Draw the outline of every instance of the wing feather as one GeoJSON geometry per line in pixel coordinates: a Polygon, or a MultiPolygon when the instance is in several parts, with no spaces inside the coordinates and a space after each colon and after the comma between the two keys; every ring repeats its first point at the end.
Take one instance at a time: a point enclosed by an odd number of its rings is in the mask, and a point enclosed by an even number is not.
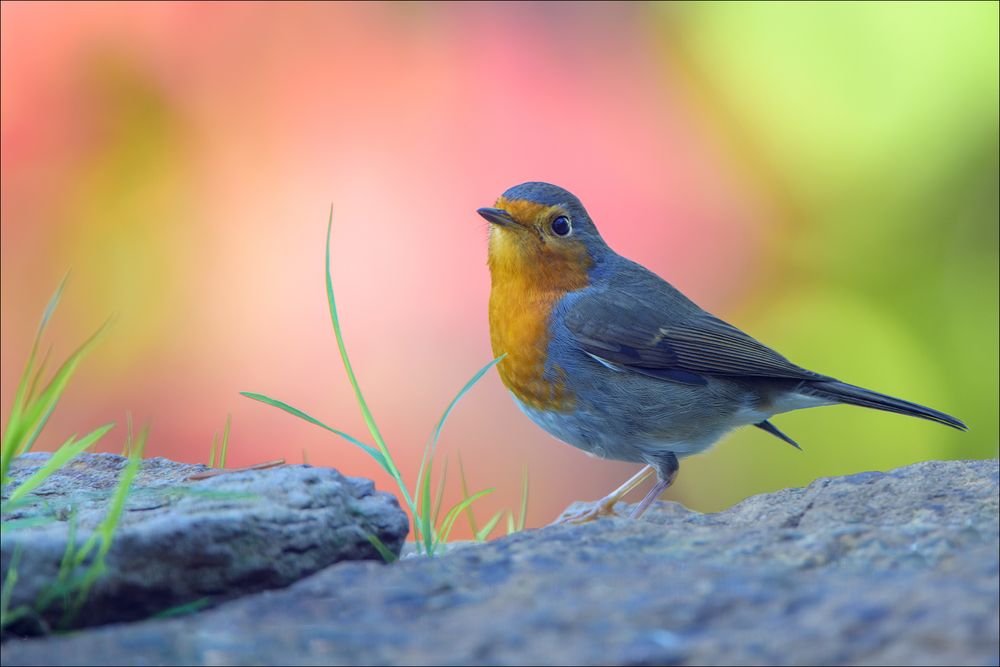
{"type": "Polygon", "coordinates": [[[577,343],[585,352],[608,363],[646,375],[691,384],[705,384],[704,376],[751,377],[815,380],[826,377],[801,368],[733,326],[693,305],[689,301],[670,303],[670,294],[654,294],[645,299],[616,289],[613,295],[608,291],[593,291],[581,296],[566,311],[564,321],[577,343]],[[669,305],[678,306],[673,313],[669,305]]]}

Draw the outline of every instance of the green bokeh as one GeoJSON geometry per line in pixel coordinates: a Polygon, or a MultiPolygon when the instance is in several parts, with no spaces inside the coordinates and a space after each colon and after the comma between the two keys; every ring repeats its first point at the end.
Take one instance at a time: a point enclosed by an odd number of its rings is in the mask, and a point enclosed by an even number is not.
{"type": "Polygon", "coordinates": [[[923,459],[988,457],[997,455],[998,413],[998,9],[997,3],[707,3],[655,9],[672,42],[668,56],[683,64],[697,96],[776,211],[775,238],[767,240],[766,282],[731,319],[802,365],[852,382],[952,412],[973,428],[967,435],[925,422],[845,406],[793,413],[775,420],[807,449],[801,455],[753,428],[733,435],[716,452],[688,462],[677,492],[699,509],[721,508],[751,493],[810,481],[818,476],[892,467],[923,459]]]}

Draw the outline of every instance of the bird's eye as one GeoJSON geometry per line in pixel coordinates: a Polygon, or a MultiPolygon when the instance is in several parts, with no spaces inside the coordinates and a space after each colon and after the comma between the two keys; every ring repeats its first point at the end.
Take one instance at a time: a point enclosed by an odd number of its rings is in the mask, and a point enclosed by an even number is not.
{"type": "Polygon", "coordinates": [[[572,228],[569,218],[566,216],[558,216],[552,221],[551,226],[552,232],[558,236],[567,236],[570,232],[572,228]]]}

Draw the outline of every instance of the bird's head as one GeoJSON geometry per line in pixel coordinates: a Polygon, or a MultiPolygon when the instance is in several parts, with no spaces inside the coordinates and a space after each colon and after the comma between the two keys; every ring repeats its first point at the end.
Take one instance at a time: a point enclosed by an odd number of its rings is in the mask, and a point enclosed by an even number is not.
{"type": "Polygon", "coordinates": [[[557,186],[541,182],[528,182],[510,188],[497,199],[494,207],[478,209],[478,213],[490,223],[489,240],[489,264],[494,282],[512,277],[541,283],[536,286],[543,289],[577,289],[586,282],[587,274],[609,250],[583,205],[573,194],[557,186]]]}

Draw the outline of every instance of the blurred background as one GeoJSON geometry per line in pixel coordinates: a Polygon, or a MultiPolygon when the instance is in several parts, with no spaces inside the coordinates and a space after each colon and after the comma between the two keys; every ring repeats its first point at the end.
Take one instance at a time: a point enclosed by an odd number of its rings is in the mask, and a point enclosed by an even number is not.
{"type": "MultiPolygon", "coordinates": [[[[510,186],[530,179],[554,182],[579,195],[613,248],[662,275],[706,308],[812,369],[953,413],[971,426],[965,435],[931,423],[845,406],[782,415],[774,421],[805,447],[800,453],[755,428],[735,432],[708,454],[687,460],[669,496],[703,512],[727,507],[746,496],[836,475],[936,459],[997,456],[998,434],[998,3],[442,4],[2,3],[2,207],[2,383],[0,395],[5,419],[40,313],[65,272],[73,271],[50,337],[62,358],[113,313],[113,329],[82,366],[41,439],[42,450],[107,421],[120,422],[100,449],[120,451],[126,410],[153,424],[148,454],[205,463],[212,438],[232,413],[231,467],[277,458],[333,466],[395,490],[369,457],[334,436],[238,394],[250,390],[280,398],[364,440],[369,439],[339,359],[324,300],[323,253],[328,209],[333,202],[333,277],[348,349],[375,417],[409,481],[436,420],[459,388],[491,358],[487,320],[486,223],[474,213],[510,186]]],[[[638,466],[592,459],[548,436],[521,415],[492,371],[461,403],[444,430],[440,451],[452,460],[447,500],[460,498],[456,454],[461,453],[470,487],[498,489],[478,505],[481,518],[519,502],[522,468],[530,470],[529,527],[550,522],[570,501],[602,497],[638,466]]]]}

